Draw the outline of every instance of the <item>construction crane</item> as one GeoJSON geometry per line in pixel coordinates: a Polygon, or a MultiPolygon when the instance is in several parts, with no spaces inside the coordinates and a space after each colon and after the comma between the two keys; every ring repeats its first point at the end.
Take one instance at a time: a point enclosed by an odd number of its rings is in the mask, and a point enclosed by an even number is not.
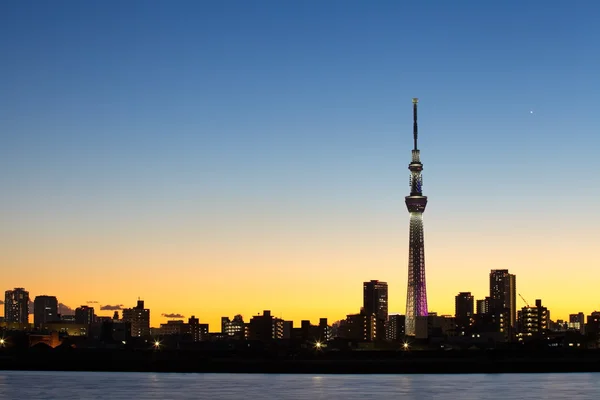
{"type": "Polygon", "coordinates": [[[523,300],[527,307],[529,307],[529,304],[527,300],[519,293],[520,298],[523,300]]]}

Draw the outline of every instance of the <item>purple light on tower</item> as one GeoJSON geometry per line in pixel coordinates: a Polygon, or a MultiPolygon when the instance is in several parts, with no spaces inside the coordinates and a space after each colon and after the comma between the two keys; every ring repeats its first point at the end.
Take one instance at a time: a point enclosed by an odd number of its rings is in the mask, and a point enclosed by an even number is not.
{"type": "Polygon", "coordinates": [[[415,336],[415,326],[416,316],[428,316],[425,270],[423,221],[423,215],[427,202],[427,197],[422,195],[422,177],[421,173],[423,168],[420,158],[420,152],[417,146],[418,133],[417,116],[417,109],[418,99],[413,97],[413,125],[414,147],[412,151],[412,160],[409,165],[411,194],[405,197],[405,202],[410,214],[410,228],[408,274],[407,297],[405,327],[405,335],[415,336]]]}

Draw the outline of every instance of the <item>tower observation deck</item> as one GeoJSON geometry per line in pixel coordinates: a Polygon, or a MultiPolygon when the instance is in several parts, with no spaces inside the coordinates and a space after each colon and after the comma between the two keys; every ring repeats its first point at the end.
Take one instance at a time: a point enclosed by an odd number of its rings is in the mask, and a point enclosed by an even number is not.
{"type": "Polygon", "coordinates": [[[423,166],[420,160],[420,152],[418,148],[418,135],[417,112],[418,99],[413,97],[413,127],[414,147],[412,151],[412,159],[409,165],[410,175],[410,195],[405,197],[405,201],[410,217],[408,275],[405,331],[405,335],[415,336],[415,325],[416,317],[428,315],[425,270],[423,215],[427,202],[427,197],[422,195],[422,174],[423,166]]]}

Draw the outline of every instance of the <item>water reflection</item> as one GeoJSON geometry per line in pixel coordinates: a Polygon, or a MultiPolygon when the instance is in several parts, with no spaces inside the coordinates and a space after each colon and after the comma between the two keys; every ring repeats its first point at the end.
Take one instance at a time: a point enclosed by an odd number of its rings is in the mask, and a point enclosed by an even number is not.
{"type": "Polygon", "coordinates": [[[462,400],[515,398],[522,399],[597,399],[600,392],[600,374],[513,374],[445,375],[314,375],[242,374],[183,374],[127,373],[47,372],[10,372],[0,372],[0,399],[20,398],[25,399],[125,399],[248,399],[256,400],[269,399],[350,399],[386,398],[417,399],[458,399],[462,400]]]}

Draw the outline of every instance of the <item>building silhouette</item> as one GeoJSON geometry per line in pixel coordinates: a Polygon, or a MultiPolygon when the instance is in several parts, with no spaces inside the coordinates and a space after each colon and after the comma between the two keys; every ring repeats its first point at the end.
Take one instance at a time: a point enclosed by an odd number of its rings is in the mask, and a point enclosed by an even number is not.
{"type": "Polygon", "coordinates": [[[137,304],[134,308],[124,309],[122,312],[122,320],[131,324],[131,337],[144,337],[150,335],[150,310],[145,308],[143,300],[138,300],[137,304]]]}
{"type": "Polygon", "coordinates": [[[375,340],[377,336],[377,317],[373,314],[366,314],[363,309],[360,313],[347,315],[346,319],[341,321],[338,330],[338,336],[341,338],[358,342],[369,342],[375,340]]]}
{"type": "Polygon", "coordinates": [[[405,316],[398,314],[389,315],[385,330],[386,334],[385,335],[387,341],[396,342],[404,340],[405,334],[405,316]]]}
{"type": "Polygon", "coordinates": [[[519,340],[524,340],[530,338],[539,338],[547,334],[549,330],[550,318],[550,314],[546,307],[542,307],[542,301],[538,299],[535,306],[530,306],[528,305],[522,308],[518,313],[518,332],[519,340]]]}
{"type": "Polygon", "coordinates": [[[186,330],[186,325],[183,320],[170,320],[165,323],[160,323],[160,334],[164,336],[177,335],[183,335],[186,330]]]}
{"type": "Polygon", "coordinates": [[[471,292],[460,292],[455,298],[455,319],[456,327],[458,331],[463,332],[467,331],[471,325],[473,321],[474,313],[474,299],[471,292]]]}
{"type": "Polygon", "coordinates": [[[318,327],[317,332],[317,340],[321,342],[325,342],[331,340],[332,338],[332,333],[331,328],[328,323],[328,319],[326,318],[320,318],[318,327]]]}
{"type": "Polygon", "coordinates": [[[277,339],[283,339],[284,324],[283,320],[272,316],[270,310],[265,310],[262,315],[253,316],[250,321],[249,326],[249,340],[268,342],[277,339]]]}
{"type": "Polygon", "coordinates": [[[377,340],[385,340],[385,326],[388,316],[388,287],[387,283],[376,280],[371,280],[371,281],[363,283],[363,313],[375,315],[377,326],[376,328],[377,334],[376,336],[372,335],[377,340]]]}
{"type": "Polygon", "coordinates": [[[422,178],[421,173],[423,166],[420,160],[420,152],[417,145],[418,136],[417,113],[418,98],[413,98],[413,126],[414,148],[412,152],[412,160],[409,165],[411,194],[404,199],[410,215],[410,227],[409,250],[407,295],[405,331],[406,335],[415,336],[415,322],[417,317],[428,316],[425,270],[424,236],[423,229],[423,215],[427,202],[427,197],[422,195],[422,178]]]}
{"type": "Polygon", "coordinates": [[[582,334],[585,334],[585,316],[583,312],[580,312],[576,314],[570,314],[569,317],[568,327],[569,329],[573,329],[578,331],[582,334]]]}
{"type": "Polygon", "coordinates": [[[16,288],[13,290],[7,290],[5,293],[4,310],[5,322],[25,324],[29,322],[29,292],[22,288],[16,288]]]}
{"type": "Polygon", "coordinates": [[[127,343],[131,338],[131,327],[130,323],[115,319],[111,319],[100,323],[92,324],[91,330],[95,337],[107,343],[113,342],[120,343],[124,341],[127,343]]]}
{"type": "Polygon", "coordinates": [[[228,317],[221,317],[221,333],[227,337],[235,339],[244,339],[245,335],[245,323],[243,319],[243,316],[238,314],[232,320],[228,317]]]}
{"type": "Polygon", "coordinates": [[[283,339],[290,339],[294,338],[295,331],[294,330],[293,321],[284,320],[283,325],[283,339]]]}
{"type": "Polygon", "coordinates": [[[95,312],[94,307],[83,305],[75,309],[75,324],[85,324],[90,325],[94,323],[96,319],[95,316],[95,312]]]}
{"type": "Polygon", "coordinates": [[[516,277],[507,270],[492,270],[490,273],[490,313],[493,313],[498,325],[498,331],[504,333],[509,339],[516,325],[516,277]]]}
{"type": "Polygon", "coordinates": [[[490,313],[490,297],[486,297],[485,299],[477,300],[476,303],[476,314],[481,315],[486,315],[490,313]]]}
{"type": "Polygon", "coordinates": [[[208,340],[209,335],[208,328],[208,324],[203,324],[199,323],[199,319],[194,316],[191,316],[186,324],[183,320],[170,320],[165,324],[160,324],[160,334],[164,336],[178,336],[192,342],[198,342],[208,340]]]}
{"type": "Polygon", "coordinates": [[[58,302],[55,296],[40,295],[42,296],[36,296],[34,303],[34,326],[39,329],[42,325],[53,322],[58,322],[60,318],[58,314],[58,302]]]}
{"type": "Polygon", "coordinates": [[[378,319],[387,320],[388,314],[388,287],[387,283],[376,280],[372,280],[369,282],[363,282],[363,308],[366,313],[375,314],[378,319]]]}
{"type": "Polygon", "coordinates": [[[199,319],[192,315],[188,320],[186,333],[189,334],[192,341],[197,342],[201,341],[208,340],[209,334],[209,324],[200,324],[199,319]]]}
{"type": "Polygon", "coordinates": [[[600,334],[600,311],[595,311],[588,315],[587,320],[585,328],[585,333],[591,337],[599,338],[600,334]]]}
{"type": "Polygon", "coordinates": [[[455,317],[447,315],[438,315],[434,312],[428,314],[428,316],[420,316],[416,318],[415,331],[415,339],[429,339],[438,338],[438,339],[454,335],[456,331],[455,317]]]}
{"type": "Polygon", "coordinates": [[[327,318],[319,318],[319,325],[312,325],[309,320],[302,320],[299,328],[293,328],[293,321],[284,321],[284,334],[283,338],[292,339],[292,341],[307,344],[326,343],[331,337],[330,328],[327,322],[327,318]]]}

